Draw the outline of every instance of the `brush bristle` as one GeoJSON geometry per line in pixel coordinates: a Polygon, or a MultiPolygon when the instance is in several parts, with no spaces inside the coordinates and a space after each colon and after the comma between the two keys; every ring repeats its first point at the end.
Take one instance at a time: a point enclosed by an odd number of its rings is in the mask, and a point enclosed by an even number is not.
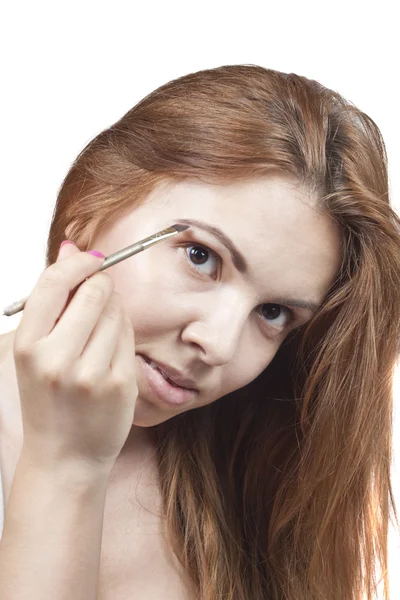
{"type": "Polygon", "coordinates": [[[176,231],[181,232],[187,230],[190,226],[188,225],[175,224],[172,226],[176,231]]]}

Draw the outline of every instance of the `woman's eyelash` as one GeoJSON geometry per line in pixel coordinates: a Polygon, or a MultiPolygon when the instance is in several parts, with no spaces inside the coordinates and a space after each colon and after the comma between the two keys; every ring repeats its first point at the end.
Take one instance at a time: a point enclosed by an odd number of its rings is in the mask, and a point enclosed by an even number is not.
{"type": "MultiPolygon", "coordinates": [[[[185,243],[179,246],[186,249],[192,247],[196,247],[205,250],[212,255],[217,258],[220,265],[223,263],[223,260],[218,253],[208,247],[202,243],[190,242],[185,243]]],[[[288,316],[288,321],[287,326],[289,326],[295,321],[297,317],[294,311],[288,307],[281,305],[275,304],[284,310],[288,316]]],[[[194,271],[198,273],[198,271],[195,266],[191,261],[186,251],[185,256],[190,266],[194,271]]],[[[271,305],[274,306],[274,303],[263,303],[258,310],[259,313],[262,319],[267,322],[265,318],[264,320],[261,314],[260,314],[263,306],[271,305]]]]}

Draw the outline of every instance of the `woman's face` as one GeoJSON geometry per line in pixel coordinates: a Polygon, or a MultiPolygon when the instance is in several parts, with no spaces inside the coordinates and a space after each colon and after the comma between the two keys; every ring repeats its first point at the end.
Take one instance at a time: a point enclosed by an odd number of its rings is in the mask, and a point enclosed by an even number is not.
{"type": "Polygon", "coordinates": [[[306,196],[297,185],[282,178],[269,177],[246,182],[237,182],[227,185],[211,185],[192,180],[161,185],[151,193],[145,201],[94,240],[93,247],[109,255],[181,220],[196,220],[197,225],[137,255],[107,269],[123,299],[125,309],[132,322],[135,334],[136,371],[139,392],[133,425],[146,427],[157,424],[185,411],[211,403],[254,380],[269,364],[288,333],[313,317],[310,308],[292,306],[294,300],[320,305],[334,280],[340,265],[340,233],[330,217],[319,215],[312,206],[312,198],[306,196]],[[153,392],[146,374],[148,368],[139,355],[144,355],[173,368],[193,380],[198,392],[183,404],[167,404],[153,392]],[[229,238],[241,256],[235,258],[220,237],[229,238]],[[222,233],[219,237],[203,227],[216,228],[222,233]]]}

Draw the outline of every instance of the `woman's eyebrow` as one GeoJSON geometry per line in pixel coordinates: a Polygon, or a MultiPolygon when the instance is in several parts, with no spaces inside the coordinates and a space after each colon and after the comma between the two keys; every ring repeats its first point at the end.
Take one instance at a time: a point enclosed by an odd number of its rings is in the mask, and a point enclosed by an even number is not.
{"type": "MultiPolygon", "coordinates": [[[[208,232],[218,239],[229,251],[231,255],[232,261],[238,271],[243,274],[248,276],[249,271],[247,262],[243,255],[238,249],[230,238],[219,228],[200,220],[192,219],[182,219],[176,218],[174,222],[199,228],[208,232]]],[[[305,309],[314,314],[320,307],[320,303],[316,302],[282,297],[278,298],[274,298],[274,303],[296,307],[305,309]]]]}
{"type": "Polygon", "coordinates": [[[203,221],[192,219],[176,219],[174,222],[196,227],[205,230],[213,235],[228,249],[231,255],[233,263],[238,271],[243,274],[248,275],[248,265],[242,253],[238,249],[233,242],[220,228],[211,225],[203,221]]]}
{"type": "Polygon", "coordinates": [[[287,305],[291,307],[296,307],[305,309],[309,311],[313,314],[320,308],[321,304],[317,302],[308,301],[295,299],[278,297],[274,297],[274,303],[279,304],[287,305]]]}

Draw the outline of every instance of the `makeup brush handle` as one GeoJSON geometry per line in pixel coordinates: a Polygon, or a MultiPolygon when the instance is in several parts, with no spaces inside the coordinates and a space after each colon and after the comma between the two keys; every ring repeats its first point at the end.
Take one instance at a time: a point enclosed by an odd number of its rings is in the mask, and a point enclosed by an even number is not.
{"type": "MultiPolygon", "coordinates": [[[[189,228],[189,225],[174,224],[168,228],[160,231],[110,255],[111,256],[106,257],[102,265],[98,270],[101,271],[122,261],[170,237],[184,231],[189,228]]],[[[29,297],[28,296],[9,305],[3,309],[3,316],[11,316],[23,310],[29,297]]]]}
{"type": "MultiPolygon", "coordinates": [[[[106,257],[99,271],[101,271],[120,262],[125,259],[144,250],[146,246],[139,242],[106,257]]],[[[11,316],[23,310],[29,297],[29,295],[9,305],[3,309],[3,316],[11,316]]],[[[151,236],[151,242],[155,244],[156,236],[151,236]]]]}
{"type": "Polygon", "coordinates": [[[3,312],[3,316],[11,316],[23,310],[27,301],[29,297],[29,296],[15,302],[8,306],[4,308],[3,312]]]}
{"type": "MultiPolygon", "coordinates": [[[[26,303],[29,298],[29,296],[27,296],[9,305],[3,309],[3,316],[11,316],[21,311],[25,308],[26,303]]],[[[100,271],[104,269],[104,265],[98,270],[100,271]]],[[[87,277],[85,280],[86,281],[87,277]]]]}
{"type": "MultiPolygon", "coordinates": [[[[9,305],[3,309],[3,316],[11,316],[23,310],[27,301],[29,297],[29,295],[9,305]]],[[[121,261],[126,257],[131,255],[124,249],[108,257],[104,262],[99,271],[101,271],[121,261]]],[[[136,252],[141,251],[145,248],[140,244],[137,244],[136,252]]]]}
{"type": "MultiPolygon", "coordinates": [[[[126,258],[131,256],[144,250],[146,246],[139,242],[138,242],[107,257],[99,269],[101,271],[120,262],[126,258]]],[[[23,310],[27,301],[29,297],[29,295],[9,305],[3,309],[3,316],[11,316],[23,310]]],[[[155,236],[152,236],[152,243],[154,243],[153,237],[155,241],[155,236]]]]}

